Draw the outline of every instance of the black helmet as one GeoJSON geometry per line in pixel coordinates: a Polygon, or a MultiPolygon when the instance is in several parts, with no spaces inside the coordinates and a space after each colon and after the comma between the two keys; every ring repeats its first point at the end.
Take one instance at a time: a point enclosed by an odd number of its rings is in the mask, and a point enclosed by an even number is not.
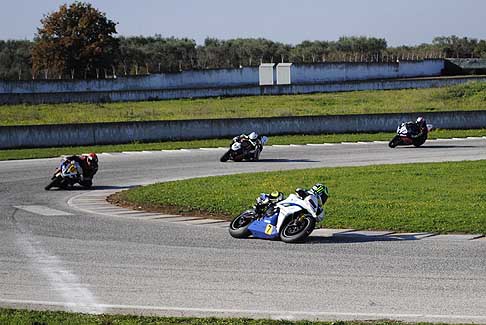
{"type": "Polygon", "coordinates": [[[426,127],[426,121],[424,117],[420,116],[419,116],[416,121],[417,124],[422,128],[426,127]]]}
{"type": "Polygon", "coordinates": [[[321,198],[322,204],[325,204],[329,196],[329,190],[327,186],[320,183],[317,183],[312,187],[310,191],[321,198]]]}

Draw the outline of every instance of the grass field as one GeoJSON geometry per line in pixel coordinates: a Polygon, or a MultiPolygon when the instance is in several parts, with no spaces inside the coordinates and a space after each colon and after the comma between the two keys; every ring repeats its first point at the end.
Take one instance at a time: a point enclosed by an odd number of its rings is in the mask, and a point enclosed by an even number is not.
{"type": "MultiPolygon", "coordinates": [[[[352,322],[348,321],[322,322],[275,320],[234,319],[229,318],[224,319],[216,318],[190,318],[143,316],[117,315],[92,315],[63,312],[45,311],[35,311],[8,309],[0,309],[0,324],[9,325],[56,325],[60,324],[73,325],[404,325],[412,323],[396,322],[387,320],[379,321],[365,321],[361,322],[357,321],[352,322]]],[[[428,323],[421,323],[420,324],[425,325],[428,323]]]]}
{"type": "Polygon", "coordinates": [[[194,99],[136,102],[128,102],[97,104],[20,105],[0,106],[0,126],[75,123],[114,122],[127,121],[166,120],[222,118],[286,116],[352,114],[429,111],[472,110],[486,110],[486,83],[473,82],[466,84],[442,88],[380,91],[363,91],[301,95],[259,96],[226,98],[194,99]]]}
{"type": "MultiPolygon", "coordinates": [[[[118,145],[107,145],[93,146],[71,147],[47,148],[25,149],[0,150],[0,160],[27,159],[57,157],[64,155],[79,154],[89,152],[120,152],[127,151],[160,150],[186,149],[206,147],[225,147],[229,145],[231,139],[209,139],[207,140],[181,141],[149,143],[137,143],[118,145]]],[[[274,136],[270,137],[269,145],[301,144],[314,143],[332,143],[358,141],[366,141],[389,140],[393,137],[393,133],[374,133],[372,134],[362,133],[356,134],[335,134],[274,136]]],[[[474,130],[436,130],[429,134],[429,139],[438,138],[464,137],[473,136],[486,136],[486,129],[476,129],[474,130]]]]}
{"type": "Polygon", "coordinates": [[[322,226],[328,228],[343,228],[421,232],[460,233],[486,234],[486,161],[467,162],[433,163],[311,169],[202,178],[157,184],[133,189],[119,193],[118,198],[143,207],[157,207],[161,210],[180,213],[215,214],[230,218],[252,205],[259,193],[280,190],[287,194],[292,192],[297,187],[309,187],[318,182],[327,183],[332,194],[326,205],[327,216],[322,226]]]}

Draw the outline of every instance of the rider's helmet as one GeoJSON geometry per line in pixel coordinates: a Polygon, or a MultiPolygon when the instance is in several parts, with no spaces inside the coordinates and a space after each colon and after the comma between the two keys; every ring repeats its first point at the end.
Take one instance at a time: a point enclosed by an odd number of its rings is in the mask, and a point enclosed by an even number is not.
{"type": "Polygon", "coordinates": [[[327,186],[320,183],[316,183],[311,189],[310,192],[311,192],[315,195],[316,195],[320,197],[323,205],[325,204],[329,196],[329,190],[327,186]]]}
{"type": "Polygon", "coordinates": [[[98,168],[98,158],[96,154],[97,153],[89,153],[87,156],[86,160],[89,167],[95,170],[99,169],[98,168]]]}
{"type": "Polygon", "coordinates": [[[284,199],[285,198],[283,193],[278,191],[275,191],[269,194],[269,199],[273,202],[278,202],[284,199]]]}
{"type": "Polygon", "coordinates": [[[427,127],[426,122],[424,117],[420,116],[419,116],[416,121],[417,125],[421,128],[422,128],[422,129],[427,127]]]}
{"type": "Polygon", "coordinates": [[[258,134],[255,132],[251,132],[253,133],[250,133],[248,137],[249,137],[250,140],[254,141],[258,138],[258,134]]]}

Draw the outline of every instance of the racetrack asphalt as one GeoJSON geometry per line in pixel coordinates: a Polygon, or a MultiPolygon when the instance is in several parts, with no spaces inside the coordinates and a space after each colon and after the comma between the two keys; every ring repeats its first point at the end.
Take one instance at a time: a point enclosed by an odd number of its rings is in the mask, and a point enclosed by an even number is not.
{"type": "Polygon", "coordinates": [[[213,223],[197,224],[160,218],[130,218],[106,208],[103,214],[80,211],[70,204],[76,196],[100,212],[102,194],[134,185],[187,178],[259,171],[281,170],[283,178],[286,169],[414,162],[449,161],[486,159],[486,138],[429,141],[420,149],[405,147],[389,149],[384,142],[267,147],[262,154],[262,161],[245,163],[220,163],[219,158],[225,149],[204,149],[100,154],[100,170],[94,190],[43,191],[59,158],[0,162],[0,306],[66,310],[95,313],[122,313],[197,316],[219,316],[314,320],[379,319],[486,324],[486,239],[477,236],[389,235],[386,239],[380,234],[337,235],[319,233],[304,244],[289,245],[278,241],[237,240],[230,237],[224,225],[213,223]]]}

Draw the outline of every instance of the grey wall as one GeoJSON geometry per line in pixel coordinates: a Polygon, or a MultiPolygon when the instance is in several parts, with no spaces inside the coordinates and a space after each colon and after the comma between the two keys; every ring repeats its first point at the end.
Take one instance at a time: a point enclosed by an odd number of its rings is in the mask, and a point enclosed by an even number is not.
{"type": "Polygon", "coordinates": [[[185,140],[211,138],[229,138],[241,133],[247,133],[254,130],[263,135],[294,134],[307,134],[394,131],[401,121],[414,120],[419,115],[423,116],[437,128],[459,129],[486,128],[486,111],[459,111],[457,112],[415,113],[403,114],[342,115],[238,119],[194,120],[121,123],[58,125],[0,127],[0,149],[16,148],[67,146],[128,143],[136,141],[145,141],[185,140]]]}
{"type": "Polygon", "coordinates": [[[7,104],[28,103],[32,104],[53,103],[92,102],[106,102],[129,101],[173,99],[195,98],[243,96],[297,94],[351,91],[368,90],[383,90],[440,87],[475,81],[486,81],[486,77],[456,77],[450,78],[392,79],[361,81],[333,82],[317,84],[300,84],[265,86],[247,86],[175,89],[138,90],[128,91],[106,91],[43,93],[17,94],[0,94],[0,104],[7,104]]]}
{"type": "Polygon", "coordinates": [[[422,61],[407,61],[392,63],[325,63],[310,65],[292,65],[291,69],[292,83],[317,83],[356,80],[384,79],[410,77],[440,76],[444,67],[444,60],[424,60],[422,61]]]}
{"type": "MultiPolygon", "coordinates": [[[[46,80],[24,81],[0,81],[0,104],[34,103],[53,103],[68,102],[70,97],[77,102],[119,101],[132,101],[152,99],[208,97],[225,95],[225,88],[233,88],[228,90],[229,95],[235,92],[235,88],[257,87],[259,83],[258,68],[242,68],[240,69],[223,69],[188,71],[170,74],[160,74],[145,76],[113,79],[93,80],[46,80]],[[166,96],[157,94],[163,92],[170,94],[166,96]],[[212,89],[209,91],[201,91],[201,89],[212,89]],[[213,89],[219,89],[216,93],[213,89]]],[[[356,80],[371,80],[407,77],[438,76],[444,67],[444,60],[426,60],[422,61],[411,61],[396,63],[324,63],[308,65],[292,65],[292,83],[296,85],[303,84],[315,84],[331,82],[340,82],[356,80]]],[[[243,90],[237,90],[237,95],[243,90]]],[[[253,90],[252,94],[259,94],[253,90]]]]}
{"type": "Polygon", "coordinates": [[[84,80],[44,80],[22,81],[0,81],[0,94],[7,94],[16,93],[20,94],[41,93],[57,93],[88,92],[127,91],[140,90],[186,88],[211,87],[227,87],[246,85],[251,84],[258,85],[258,68],[247,67],[239,69],[219,69],[203,70],[183,71],[179,73],[167,73],[144,76],[132,77],[123,77],[116,79],[84,80]]]}

